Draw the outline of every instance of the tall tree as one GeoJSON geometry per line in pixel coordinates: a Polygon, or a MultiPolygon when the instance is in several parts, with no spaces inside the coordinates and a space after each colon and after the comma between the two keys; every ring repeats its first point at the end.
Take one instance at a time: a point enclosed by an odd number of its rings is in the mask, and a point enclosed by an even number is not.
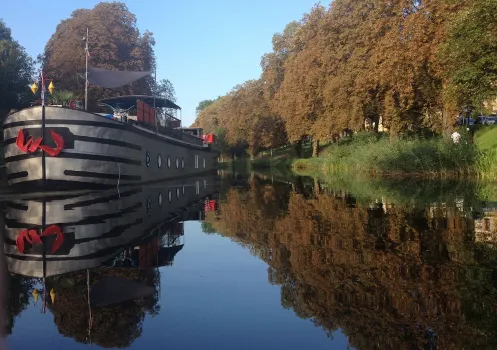
{"type": "Polygon", "coordinates": [[[318,117],[322,114],[323,102],[322,98],[323,82],[323,64],[321,58],[321,53],[324,47],[320,31],[321,22],[327,10],[319,5],[312,8],[311,12],[303,17],[297,28],[293,33],[291,49],[287,54],[283,64],[284,70],[284,76],[278,90],[275,94],[272,105],[273,111],[285,120],[286,131],[290,141],[297,143],[297,150],[300,154],[300,146],[302,139],[306,136],[317,136],[312,128],[318,117]]]}
{"type": "MultiPolygon", "coordinates": [[[[62,20],[47,44],[41,58],[46,75],[55,80],[60,88],[68,89],[83,96],[84,92],[84,83],[79,74],[84,73],[85,67],[85,59],[84,42],[82,38],[86,36],[86,29],[89,28],[89,36],[88,40],[90,57],[89,62],[92,66],[116,70],[151,71],[155,68],[155,58],[153,48],[155,42],[152,33],[147,31],[141,35],[136,25],[136,17],[128,9],[124,3],[116,2],[103,2],[98,4],[92,9],[79,9],[74,11],[69,19],[62,20]]],[[[105,89],[89,85],[89,106],[95,108],[96,100],[118,94],[151,94],[154,85],[153,78],[149,76],[127,86],[117,89],[105,89]]]]}
{"type": "MultiPolygon", "coordinates": [[[[197,107],[196,108],[196,115],[198,116],[199,113],[206,108],[214,103],[216,100],[212,99],[214,100],[203,100],[199,102],[197,107]]],[[[220,97],[216,98],[219,99],[220,97]]]]}
{"type": "Polygon", "coordinates": [[[479,108],[485,100],[494,100],[497,96],[497,0],[471,0],[466,2],[467,6],[463,11],[459,11],[457,15],[450,25],[447,38],[440,53],[441,59],[446,68],[445,77],[448,81],[448,93],[459,105],[479,108]]]}
{"type": "Polygon", "coordinates": [[[33,73],[33,64],[32,60],[25,51],[25,49],[12,38],[11,31],[0,18],[0,117],[2,117],[12,109],[25,106],[32,98],[28,85],[31,81],[31,77],[33,73]]]}
{"type": "Polygon", "coordinates": [[[497,66],[494,53],[497,49],[495,30],[497,0],[440,1],[430,0],[334,0],[328,8],[317,5],[298,22],[290,22],[282,32],[273,35],[273,50],[261,58],[261,79],[242,83],[225,96],[222,102],[198,115],[199,122],[226,127],[226,139],[231,143],[245,142],[251,154],[267,143],[261,141],[260,131],[265,129],[264,125],[284,125],[287,138],[299,146],[304,137],[311,136],[315,142],[313,155],[317,155],[320,140],[334,139],[345,131],[364,129],[367,121],[372,121],[378,130],[380,122],[389,129],[392,135],[407,132],[421,132],[425,127],[437,132],[447,131],[460,105],[479,105],[483,101],[497,96],[497,66]],[[450,101],[450,92],[457,98],[450,101]]]}
{"type": "Polygon", "coordinates": [[[261,63],[262,73],[261,78],[263,82],[265,97],[268,101],[272,101],[284,78],[284,63],[288,56],[298,48],[294,39],[299,29],[300,25],[297,21],[291,21],[285,28],[283,32],[274,34],[272,40],[273,52],[264,55],[261,59],[261,63]]]}
{"type": "Polygon", "coordinates": [[[155,85],[154,83],[153,92],[156,96],[165,98],[170,100],[174,102],[176,102],[176,98],[175,91],[173,84],[167,79],[163,79],[156,83],[155,85]]]}

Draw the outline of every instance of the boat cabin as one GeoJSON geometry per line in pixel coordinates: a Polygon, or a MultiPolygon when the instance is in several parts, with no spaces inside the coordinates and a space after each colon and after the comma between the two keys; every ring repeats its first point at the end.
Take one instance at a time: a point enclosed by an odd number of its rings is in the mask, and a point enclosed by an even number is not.
{"type": "MultiPolygon", "coordinates": [[[[104,107],[109,107],[112,111],[112,119],[127,123],[133,123],[143,127],[155,130],[159,133],[183,139],[184,133],[193,136],[201,142],[205,144],[212,144],[215,140],[214,135],[203,135],[202,128],[181,128],[181,119],[176,117],[178,110],[181,111],[181,107],[166,98],[143,95],[128,95],[103,99],[99,101],[99,106],[104,107]]],[[[111,117],[111,115],[104,113],[98,113],[107,117],[111,117]]]]}
{"type": "Polygon", "coordinates": [[[155,127],[157,123],[162,124],[166,124],[172,128],[177,128],[181,127],[181,120],[176,117],[177,111],[182,109],[173,102],[165,98],[143,95],[130,95],[126,96],[120,96],[99,100],[99,106],[104,107],[108,107],[113,111],[114,119],[126,122],[129,120],[133,120],[140,124],[147,126],[155,127]]]}
{"type": "Polygon", "coordinates": [[[182,128],[182,130],[186,133],[193,135],[200,138],[202,137],[203,129],[201,128],[182,128]]]}

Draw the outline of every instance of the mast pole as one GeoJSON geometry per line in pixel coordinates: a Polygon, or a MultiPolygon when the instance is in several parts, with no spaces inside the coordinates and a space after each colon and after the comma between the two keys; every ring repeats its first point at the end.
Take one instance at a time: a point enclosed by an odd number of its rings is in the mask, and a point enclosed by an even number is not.
{"type": "Polygon", "coordinates": [[[154,113],[156,130],[158,133],[158,125],[156,105],[157,84],[156,77],[156,64],[155,62],[154,73],[154,93],[154,113]]]}
{"type": "Polygon", "coordinates": [[[85,69],[85,111],[87,111],[88,93],[88,52],[89,54],[88,47],[88,41],[89,29],[87,28],[86,34],[85,53],[86,68],[85,69]]]}

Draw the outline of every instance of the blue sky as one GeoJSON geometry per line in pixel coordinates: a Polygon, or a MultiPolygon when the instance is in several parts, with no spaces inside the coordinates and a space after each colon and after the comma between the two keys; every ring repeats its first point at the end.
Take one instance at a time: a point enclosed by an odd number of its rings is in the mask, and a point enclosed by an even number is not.
{"type": "MultiPolygon", "coordinates": [[[[293,20],[299,20],[306,11],[307,13],[318,0],[264,0],[239,1],[218,0],[130,0],[124,1],[137,18],[137,25],[142,32],[147,29],[153,32],[156,40],[155,52],[157,57],[157,79],[167,78],[173,83],[178,101],[183,110],[182,114],[185,127],[194,121],[196,105],[202,100],[214,98],[227,92],[236,85],[250,79],[258,78],[261,72],[259,64],[262,54],[271,51],[271,38],[274,33],[282,31],[287,23],[293,20]]],[[[91,0],[46,0],[42,1],[26,0],[9,1],[5,0],[2,4],[0,16],[12,30],[14,38],[34,57],[43,51],[46,42],[55,31],[57,25],[61,20],[69,17],[72,11],[78,8],[91,8],[101,1],[91,0]]],[[[329,1],[322,1],[323,5],[328,5],[329,1]]]]}

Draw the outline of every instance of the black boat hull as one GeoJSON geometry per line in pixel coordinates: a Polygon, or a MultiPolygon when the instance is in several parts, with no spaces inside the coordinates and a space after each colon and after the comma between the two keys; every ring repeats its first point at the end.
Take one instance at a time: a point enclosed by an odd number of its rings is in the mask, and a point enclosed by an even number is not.
{"type": "Polygon", "coordinates": [[[121,190],[91,191],[73,195],[61,192],[48,197],[10,200],[6,202],[4,238],[4,250],[9,270],[14,273],[35,277],[45,277],[59,275],[75,271],[97,267],[117,255],[125,249],[131,248],[150,237],[164,237],[175,238],[166,245],[173,256],[183,245],[174,237],[181,233],[177,232],[177,224],[190,219],[203,220],[205,205],[205,199],[216,194],[219,188],[218,176],[202,176],[187,180],[178,180],[143,186],[131,186],[121,190]],[[20,248],[19,237],[28,230],[32,230],[41,237],[43,244],[30,243],[25,239],[20,248]],[[60,227],[62,245],[53,251],[57,235],[43,236],[50,226],[60,227]]]}
{"type": "Polygon", "coordinates": [[[194,176],[206,172],[214,171],[217,167],[218,152],[198,138],[172,129],[166,135],[136,124],[122,122],[84,111],[52,106],[37,106],[11,114],[4,119],[4,157],[6,168],[6,175],[9,185],[42,185],[48,187],[102,187],[137,184],[194,176]],[[58,154],[50,154],[50,150],[46,151],[43,147],[47,147],[57,153],[57,146],[61,148],[58,154]],[[60,137],[63,145],[58,144],[55,136],[60,137]],[[42,141],[37,145],[33,145],[37,140],[42,141]]]}

